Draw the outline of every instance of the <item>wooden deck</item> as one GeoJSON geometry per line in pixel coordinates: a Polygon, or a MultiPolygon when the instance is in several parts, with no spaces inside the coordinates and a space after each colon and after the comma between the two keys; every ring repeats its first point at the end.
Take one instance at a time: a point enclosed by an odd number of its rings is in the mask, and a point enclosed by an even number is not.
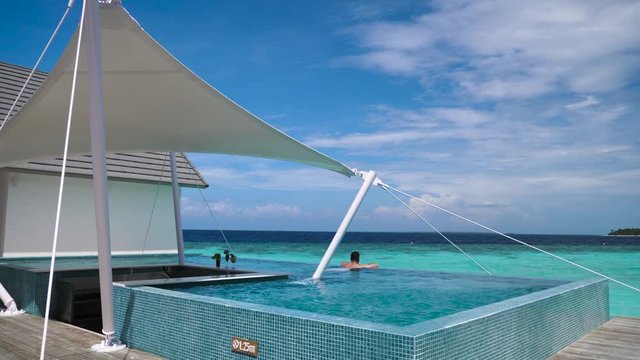
{"type": "MultiPolygon", "coordinates": [[[[611,320],[551,357],[550,360],[625,359],[640,359],[640,318],[629,318],[619,317],[611,320]]],[[[98,343],[102,339],[101,335],[70,325],[52,320],[49,325],[49,332],[46,351],[46,359],[75,360],[99,359],[104,360],[157,360],[162,358],[154,355],[131,349],[115,353],[95,353],[90,350],[91,345],[98,343]]],[[[42,318],[26,314],[15,317],[0,317],[0,359],[7,360],[29,360],[39,358],[43,322],[42,318]]]]}
{"type": "MultiPolygon", "coordinates": [[[[96,353],[91,351],[91,345],[99,343],[103,337],[96,333],[53,320],[49,324],[49,330],[47,338],[46,359],[75,360],[86,360],[93,359],[110,360],[114,359],[121,360],[155,360],[163,358],[154,355],[135,350],[128,349],[114,353],[96,353]]],[[[30,360],[39,358],[43,324],[44,319],[26,314],[13,317],[0,317],[0,359],[7,360],[30,360]]]]}
{"type": "Polygon", "coordinates": [[[615,359],[640,359],[640,318],[631,318],[619,317],[611,320],[591,332],[550,358],[550,360],[562,360],[615,359]]]}

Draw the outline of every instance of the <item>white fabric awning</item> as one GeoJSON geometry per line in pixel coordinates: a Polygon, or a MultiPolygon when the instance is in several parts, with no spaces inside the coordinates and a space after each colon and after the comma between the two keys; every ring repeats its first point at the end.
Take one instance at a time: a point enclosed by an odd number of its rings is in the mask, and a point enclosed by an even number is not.
{"type": "MultiPolygon", "coordinates": [[[[297,141],[262,121],[226,97],[190,71],[144,31],[117,1],[112,4],[101,4],[101,24],[106,142],[108,152],[166,151],[231,154],[285,160],[317,166],[350,176],[353,172],[343,164],[297,141]]],[[[0,132],[0,167],[32,160],[62,156],[77,37],[77,31],[44,84],[13,118],[9,119],[0,132]]],[[[86,69],[83,50],[80,63],[69,151],[71,155],[90,154],[86,69]]]]}

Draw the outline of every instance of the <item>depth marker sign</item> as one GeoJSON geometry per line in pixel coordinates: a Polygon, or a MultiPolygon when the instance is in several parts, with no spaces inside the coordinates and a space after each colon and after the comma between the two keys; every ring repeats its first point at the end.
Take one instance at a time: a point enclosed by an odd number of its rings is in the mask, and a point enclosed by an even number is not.
{"type": "Polygon", "coordinates": [[[232,352],[253,357],[258,357],[258,342],[250,340],[237,337],[232,337],[232,352]]]}

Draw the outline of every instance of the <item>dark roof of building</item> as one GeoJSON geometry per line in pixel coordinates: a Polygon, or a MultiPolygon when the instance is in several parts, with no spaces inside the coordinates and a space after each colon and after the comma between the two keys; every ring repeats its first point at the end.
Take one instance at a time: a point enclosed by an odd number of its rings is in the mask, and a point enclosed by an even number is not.
{"type": "MultiPolygon", "coordinates": [[[[169,153],[155,152],[142,152],[140,153],[121,153],[107,154],[107,169],[108,177],[112,179],[133,180],[151,182],[171,182],[169,153]]],[[[32,69],[3,62],[0,62],[0,125],[3,121],[32,69]]],[[[177,166],[179,183],[184,186],[193,187],[207,187],[208,185],[203,177],[192,164],[184,153],[176,153],[177,166]]],[[[10,169],[29,171],[53,173],[61,173],[62,159],[58,158],[50,160],[37,161],[11,166],[10,169]]],[[[92,160],[90,155],[68,157],[66,173],[78,176],[90,176],[92,172],[92,160]]],[[[14,115],[31,97],[43,83],[46,79],[48,73],[36,71],[11,114],[14,115]]]]}

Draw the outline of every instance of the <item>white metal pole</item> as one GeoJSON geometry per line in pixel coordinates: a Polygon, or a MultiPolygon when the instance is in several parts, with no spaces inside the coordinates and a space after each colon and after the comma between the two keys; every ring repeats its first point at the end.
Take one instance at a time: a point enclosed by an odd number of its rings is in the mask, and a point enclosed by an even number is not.
{"type": "Polygon", "coordinates": [[[181,265],[185,265],[184,243],[181,220],[180,203],[180,189],[178,181],[177,171],[176,156],[174,152],[170,152],[170,159],[171,173],[173,196],[174,216],[175,220],[176,234],[177,245],[179,264],[181,265]]]}
{"type": "Polygon", "coordinates": [[[93,180],[98,250],[99,274],[101,301],[102,319],[103,327],[102,331],[105,336],[104,346],[108,348],[113,345],[113,336],[115,332],[113,300],[110,231],[106,160],[106,145],[104,125],[104,111],[102,85],[102,67],[99,10],[96,0],[86,0],[85,40],[83,45],[85,49],[88,86],[87,91],[91,141],[91,151],[93,166],[93,180]]]}
{"type": "Polygon", "coordinates": [[[367,192],[370,188],[376,178],[376,174],[374,171],[370,171],[362,177],[364,181],[348,211],[338,229],[324,255],[312,277],[314,279],[320,279],[322,275],[329,263],[337,247],[340,243],[364,198],[367,192]]]}

